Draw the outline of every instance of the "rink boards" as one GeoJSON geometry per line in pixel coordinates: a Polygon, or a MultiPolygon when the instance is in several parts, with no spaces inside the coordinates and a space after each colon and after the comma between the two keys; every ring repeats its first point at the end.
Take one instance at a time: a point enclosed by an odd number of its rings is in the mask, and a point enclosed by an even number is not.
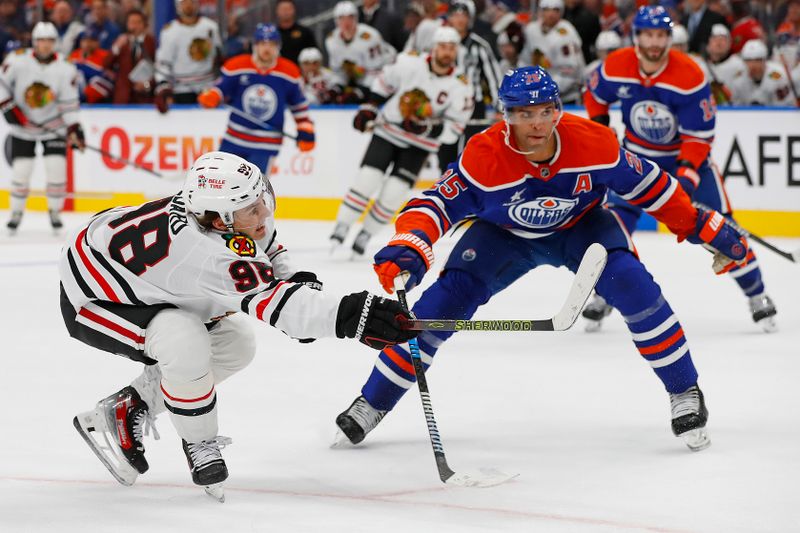
{"type": "MultiPolygon", "coordinates": [[[[757,109],[738,108],[719,110],[712,154],[721,174],[725,177],[729,197],[741,223],[753,232],[768,235],[800,236],[800,111],[793,109],[757,109]]],[[[177,106],[166,115],[160,115],[152,106],[95,106],[81,109],[81,120],[85,130],[87,143],[151,169],[172,176],[179,175],[198,154],[216,148],[226,127],[227,111],[205,110],[190,106],[177,106]]],[[[317,144],[313,153],[300,153],[292,140],[286,140],[274,166],[271,178],[279,198],[278,218],[332,220],[342,197],[359,165],[370,136],[356,131],[351,125],[355,107],[334,107],[312,109],[312,116],[316,124],[317,144]]],[[[130,205],[171,194],[179,188],[181,182],[164,180],[88,150],[69,157],[67,209],[92,212],[116,205],[130,205]]],[[[28,205],[33,209],[44,209],[45,203],[41,195],[45,185],[41,162],[37,161],[31,186],[33,193],[28,205]]],[[[0,208],[8,208],[11,171],[7,158],[0,158],[0,208]]],[[[435,158],[430,158],[423,171],[419,187],[427,187],[439,176],[435,158]]],[[[6,122],[0,124],[0,139],[7,139],[9,131],[6,122]]],[[[287,119],[287,132],[293,131],[293,120],[287,119]]],[[[619,121],[619,113],[612,115],[612,124],[619,121]]]]}

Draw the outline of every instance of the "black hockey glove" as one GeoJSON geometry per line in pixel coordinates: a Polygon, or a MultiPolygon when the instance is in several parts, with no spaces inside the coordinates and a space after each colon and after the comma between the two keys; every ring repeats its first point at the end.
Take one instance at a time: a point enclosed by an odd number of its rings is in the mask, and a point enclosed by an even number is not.
{"type": "Polygon", "coordinates": [[[353,338],[374,349],[381,350],[389,346],[407,341],[417,336],[418,332],[402,329],[402,323],[411,318],[410,314],[402,308],[399,302],[381,297],[364,291],[346,296],[341,300],[336,319],[336,334],[338,338],[353,338]]]}
{"type": "Polygon", "coordinates": [[[323,284],[317,277],[315,273],[304,271],[298,271],[285,281],[293,283],[300,283],[314,290],[321,291],[323,287],[323,284]]]}
{"type": "Polygon", "coordinates": [[[85,140],[85,136],[81,126],[79,123],[75,123],[68,126],[67,131],[67,138],[72,147],[78,150],[83,151],[86,145],[85,140]]]}
{"type": "Polygon", "coordinates": [[[365,104],[360,106],[357,113],[354,118],[353,125],[355,129],[364,133],[377,118],[378,109],[373,104],[365,104]]]}
{"type": "Polygon", "coordinates": [[[173,90],[169,83],[165,82],[161,82],[155,87],[154,102],[158,110],[162,114],[166,114],[173,100],[173,90]]]}
{"type": "Polygon", "coordinates": [[[14,125],[24,126],[30,122],[23,111],[11,100],[7,100],[0,109],[2,109],[3,115],[9,125],[14,125]]]}

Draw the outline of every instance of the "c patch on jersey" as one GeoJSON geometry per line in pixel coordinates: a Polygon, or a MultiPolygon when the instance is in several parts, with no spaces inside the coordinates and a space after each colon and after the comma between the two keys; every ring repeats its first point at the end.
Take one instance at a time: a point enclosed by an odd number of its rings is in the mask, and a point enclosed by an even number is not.
{"type": "Polygon", "coordinates": [[[564,221],[578,203],[578,199],[567,199],[555,197],[541,197],[530,201],[514,205],[509,208],[509,217],[522,226],[534,229],[541,229],[555,226],[564,221]]]}
{"type": "Polygon", "coordinates": [[[256,246],[254,241],[248,236],[240,234],[223,234],[222,236],[226,243],[228,248],[240,256],[247,257],[254,257],[256,254],[256,246]]]}
{"type": "Polygon", "coordinates": [[[675,117],[668,107],[659,102],[651,100],[644,100],[635,104],[632,108],[630,114],[631,125],[635,133],[642,138],[648,141],[658,144],[662,144],[667,143],[673,140],[677,131],[677,123],[675,117]]]}
{"type": "Polygon", "coordinates": [[[278,105],[278,98],[275,92],[270,86],[263,84],[254,84],[247,88],[242,95],[242,105],[245,112],[263,121],[269,120],[276,112],[278,105]]]}
{"type": "Polygon", "coordinates": [[[37,81],[30,85],[25,91],[24,95],[26,104],[32,108],[42,108],[53,102],[55,98],[53,92],[49,86],[37,81]]]}

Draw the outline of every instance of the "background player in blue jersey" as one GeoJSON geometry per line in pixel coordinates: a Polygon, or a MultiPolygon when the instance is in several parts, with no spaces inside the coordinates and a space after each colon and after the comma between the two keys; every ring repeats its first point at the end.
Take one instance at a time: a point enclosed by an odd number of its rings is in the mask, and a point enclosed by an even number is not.
{"type": "MultiPolygon", "coordinates": [[[[723,216],[714,210],[696,210],[675,179],[654,164],[620,147],[612,131],[591,121],[562,112],[557,85],[541,67],[524,67],[506,74],[499,91],[506,119],[471,138],[461,155],[436,185],[406,205],[396,223],[397,234],[375,257],[375,269],[384,288],[391,293],[394,278],[404,270],[410,274],[408,289],[419,283],[433,260],[432,244],[454,224],[470,216],[475,219],[455,246],[438,279],[422,295],[412,309],[418,318],[467,319],[490,298],[539,265],[565,266],[574,272],[588,246],[599,241],[608,251],[608,263],[596,287],[598,293],[623,313],[637,349],[665,386],[671,402],[673,433],[682,436],[691,449],[700,450],[711,444],[705,431],[707,412],[683,329],[658,286],[635,253],[627,232],[612,212],[601,205],[608,190],[613,190],[666,224],[680,238],[718,249],[717,264],[729,265],[746,259],[747,249],[739,232],[722,223],[723,216]]],[[[337,444],[358,443],[393,408],[415,379],[408,351],[398,346],[382,351],[360,395],[337,419],[337,444]]],[[[424,365],[429,365],[441,345],[452,333],[425,331],[418,338],[424,365]]]]}
{"type": "MultiPolygon", "coordinates": [[[[633,22],[635,46],[621,49],[609,55],[590,76],[584,100],[590,118],[605,125],[609,123],[608,109],[611,103],[620,101],[625,128],[624,146],[632,152],[652,160],[676,177],[692,200],[715,209],[732,219],[732,213],[721,174],[709,156],[714,135],[716,109],[709,85],[700,67],[687,55],[669,48],[673,22],[664,8],[649,6],[638,10],[633,22]]],[[[753,320],[768,332],[775,330],[775,305],[766,294],[761,272],[752,250],[747,265],[731,269],[730,274],[748,298],[753,320]]],[[[641,213],[641,209],[611,195],[610,204],[632,234],[641,213]]],[[[584,311],[584,316],[590,320],[586,330],[598,330],[601,320],[612,311],[602,298],[595,298],[584,311]]]]}
{"type": "Polygon", "coordinates": [[[297,146],[302,151],[311,151],[315,143],[314,126],[308,115],[308,103],[302,91],[302,77],[297,65],[279,55],[281,41],[279,32],[273,24],[258,24],[253,39],[253,53],[236,56],[226,61],[221,70],[221,75],[214,87],[203,91],[197,99],[202,106],[209,108],[217,107],[224,101],[256,120],[250,120],[244,116],[232,112],[219,150],[238,155],[257,165],[265,175],[269,174],[272,158],[276,157],[282,143],[284,123],[284,111],[288,106],[297,124],[297,146]],[[268,124],[271,128],[266,128],[255,121],[268,124]]]}

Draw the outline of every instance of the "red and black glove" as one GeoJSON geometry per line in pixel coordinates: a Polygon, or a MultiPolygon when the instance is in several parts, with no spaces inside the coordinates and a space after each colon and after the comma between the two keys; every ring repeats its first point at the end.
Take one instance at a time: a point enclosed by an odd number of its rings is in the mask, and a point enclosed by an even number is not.
{"type": "Polygon", "coordinates": [[[0,104],[0,110],[2,110],[4,117],[9,124],[23,126],[27,125],[29,121],[27,117],[21,109],[10,99],[0,104]]]}
{"type": "Polygon", "coordinates": [[[82,128],[79,123],[75,123],[68,126],[67,131],[67,139],[71,146],[76,149],[80,151],[84,150],[86,145],[85,140],[85,136],[82,128]]]}
{"type": "Polygon", "coordinates": [[[359,107],[357,114],[354,116],[353,126],[357,131],[365,132],[377,118],[378,108],[371,104],[364,104],[359,107]]]}
{"type": "Polygon", "coordinates": [[[676,162],[677,166],[675,174],[676,178],[688,196],[691,198],[699,185],[700,177],[697,171],[692,163],[686,160],[679,160],[676,162]]]}
{"type": "Polygon", "coordinates": [[[169,83],[165,82],[161,82],[156,86],[154,98],[155,104],[158,110],[162,114],[166,114],[172,102],[173,98],[173,90],[169,83]]]}
{"type": "Polygon", "coordinates": [[[403,323],[411,319],[411,315],[397,301],[384,298],[364,291],[360,293],[354,293],[342,298],[337,314],[336,323],[336,334],[338,338],[353,338],[374,349],[381,350],[392,345],[405,342],[417,336],[418,332],[403,329],[403,323]]]}

